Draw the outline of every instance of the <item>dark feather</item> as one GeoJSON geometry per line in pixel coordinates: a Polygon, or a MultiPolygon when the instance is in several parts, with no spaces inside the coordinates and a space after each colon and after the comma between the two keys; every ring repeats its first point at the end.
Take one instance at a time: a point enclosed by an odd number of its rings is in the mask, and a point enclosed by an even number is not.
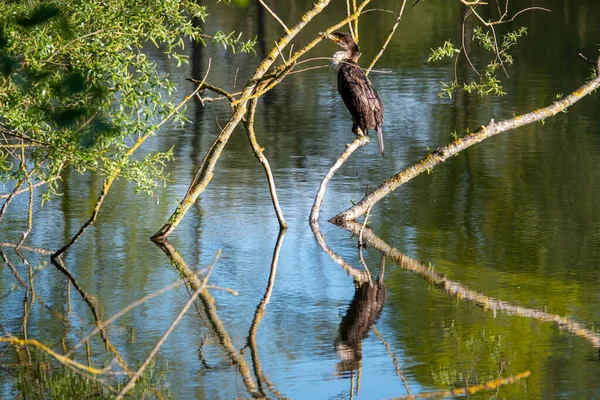
{"type": "MultiPolygon", "coordinates": [[[[346,60],[341,66],[338,73],[338,90],[346,106],[350,112],[355,122],[361,129],[363,133],[368,134],[368,130],[376,129],[381,130],[384,120],[384,109],[383,104],[376,90],[368,78],[357,63],[346,60]]],[[[380,145],[381,150],[384,147],[380,145]]]]}

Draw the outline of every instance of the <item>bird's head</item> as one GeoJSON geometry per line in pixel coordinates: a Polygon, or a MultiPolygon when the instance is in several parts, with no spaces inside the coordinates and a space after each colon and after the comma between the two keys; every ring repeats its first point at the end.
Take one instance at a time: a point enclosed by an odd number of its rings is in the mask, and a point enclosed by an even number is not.
{"type": "Polygon", "coordinates": [[[353,52],[358,52],[358,47],[351,34],[344,32],[333,32],[333,33],[326,35],[326,37],[336,43],[345,50],[349,50],[353,52]]]}

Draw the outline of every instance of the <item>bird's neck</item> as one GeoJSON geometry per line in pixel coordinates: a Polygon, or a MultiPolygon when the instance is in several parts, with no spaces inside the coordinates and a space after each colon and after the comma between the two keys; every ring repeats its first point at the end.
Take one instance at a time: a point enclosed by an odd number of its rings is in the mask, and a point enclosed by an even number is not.
{"type": "Polygon", "coordinates": [[[359,58],[360,54],[357,44],[353,44],[353,46],[347,49],[345,53],[346,57],[344,59],[356,62],[359,58]]]}

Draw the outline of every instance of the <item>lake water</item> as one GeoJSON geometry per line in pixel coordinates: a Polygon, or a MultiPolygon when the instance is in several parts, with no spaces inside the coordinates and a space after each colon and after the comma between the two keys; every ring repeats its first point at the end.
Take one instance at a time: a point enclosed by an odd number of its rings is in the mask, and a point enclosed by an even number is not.
{"type": "MultiPolygon", "coordinates": [[[[320,248],[307,221],[321,179],[352,137],[350,117],[336,91],[336,76],[327,68],[291,75],[258,103],[256,132],[275,177],[280,203],[289,228],[281,240],[276,271],[271,268],[279,232],[263,170],[253,155],[241,126],[232,134],[210,184],[169,240],[191,270],[208,266],[219,248],[222,253],[209,279],[212,284],[236,290],[239,296],[214,289],[186,313],[157,356],[156,368],[176,398],[227,399],[260,395],[298,399],[390,398],[481,383],[530,371],[530,377],[474,398],[600,398],[600,366],[597,334],[600,324],[600,120],[598,94],[589,96],[559,116],[484,141],[398,189],[372,208],[368,226],[388,245],[471,291],[524,308],[568,318],[591,331],[587,339],[555,323],[490,307],[442,288],[390,258],[386,262],[383,287],[357,290],[351,277],[320,248]],[[352,326],[352,316],[370,311],[375,328],[352,326]],[[342,361],[341,335],[355,335],[349,351],[356,359],[342,361]]],[[[427,63],[428,52],[448,39],[459,44],[463,9],[439,0],[425,0],[406,12],[393,41],[375,68],[387,71],[370,75],[385,105],[386,157],[380,157],[375,139],[354,153],[330,182],[321,212],[320,227],[328,246],[355,268],[361,269],[356,236],[326,221],[381,182],[453,139],[451,134],[543,107],[584,84],[592,69],[577,57],[579,51],[594,59],[598,53],[600,11],[593,1],[529,1],[517,6],[547,7],[553,12],[531,11],[519,15],[508,27],[528,26],[528,34],[513,48],[514,63],[503,78],[506,97],[487,98],[459,93],[452,99],[439,99],[440,82],[453,79],[453,61],[427,63]]],[[[187,114],[192,122],[183,129],[168,126],[146,144],[142,151],[174,149],[175,159],[165,167],[171,181],[155,193],[159,200],[133,193],[134,186],[120,179],[110,191],[96,223],[64,257],[65,264],[105,320],[134,301],[177,280],[180,274],[163,250],[147,239],[162,226],[186,191],[206,151],[232,112],[227,103],[189,103],[187,114]]],[[[186,46],[191,66],[180,68],[151,48],[160,69],[178,83],[179,101],[195,88],[185,78],[203,76],[210,57],[209,82],[231,90],[238,67],[237,88],[241,88],[261,58],[262,48],[270,49],[283,30],[267,13],[259,17],[258,4],[243,8],[212,4],[206,32],[239,30],[248,38],[261,33],[256,56],[226,52],[219,48],[186,46]]],[[[49,264],[49,256],[23,250],[32,266],[46,266],[34,275],[37,300],[28,316],[28,334],[63,354],[96,326],[89,306],[73,288],[69,296],[66,276],[49,264]]],[[[55,251],[67,242],[89,216],[102,185],[102,176],[66,171],[61,187],[63,195],[42,206],[35,203],[35,224],[26,244],[55,251]]],[[[138,367],[190,297],[182,285],[134,309],[108,328],[107,336],[132,370],[138,367]]],[[[22,337],[24,292],[5,263],[0,271],[0,329],[22,337]]],[[[400,5],[383,0],[372,5],[395,13],[368,12],[360,22],[361,65],[367,65],[385,38],[400,5]]],[[[18,242],[26,224],[27,196],[16,198],[0,225],[0,242],[18,242]]],[[[334,1],[294,42],[298,49],[318,32],[344,16],[346,4],[334,1]]],[[[273,6],[289,26],[311,5],[308,0],[273,6]]],[[[97,335],[90,345],[95,366],[113,359],[97,335]]],[[[380,271],[381,254],[373,244],[362,252],[374,278],[380,271]]],[[[11,370],[0,368],[0,397],[11,398],[15,392],[11,370]]],[[[2,249],[24,279],[28,269],[10,247],[2,249]]],[[[332,43],[321,43],[312,55],[327,56],[338,50],[332,43]]],[[[3,344],[0,364],[13,364],[17,359],[3,344]]],[[[470,43],[473,62],[481,66],[487,56],[470,43]]],[[[459,77],[475,77],[468,65],[458,64],[459,77]]],[[[85,363],[84,348],[75,357],[85,363]]],[[[509,16],[519,10],[511,2],[509,16]]]]}

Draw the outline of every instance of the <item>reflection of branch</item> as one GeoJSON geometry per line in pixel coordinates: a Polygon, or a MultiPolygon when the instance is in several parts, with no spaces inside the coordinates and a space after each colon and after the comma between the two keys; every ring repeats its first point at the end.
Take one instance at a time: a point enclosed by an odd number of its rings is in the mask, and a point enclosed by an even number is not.
{"type": "Polygon", "coordinates": [[[388,353],[392,359],[397,374],[402,381],[406,389],[409,396],[411,395],[411,391],[408,382],[405,377],[401,368],[397,357],[394,353],[389,344],[375,325],[372,328],[375,335],[382,343],[386,349],[388,353]]]}
{"type": "Polygon", "coordinates": [[[205,290],[206,285],[212,271],[220,255],[221,251],[218,249],[213,261],[209,266],[206,275],[202,281],[201,285],[196,290],[180,311],[179,313],[170,325],[164,334],[156,344],[146,359],[139,368],[125,387],[121,391],[116,398],[116,400],[120,400],[128,391],[134,387],[137,380],[142,374],[145,369],[146,368],[170,335],[187,311],[195,301],[201,291],[205,290]]]}
{"type": "MultiPolygon", "coordinates": [[[[73,285],[84,301],[89,307],[97,326],[101,326],[102,322],[97,311],[96,307],[89,297],[80,286],[75,278],[66,267],[62,258],[59,257],[51,259],[52,264],[60,271],[64,274],[73,285]]],[[[101,337],[105,345],[107,350],[113,354],[125,372],[130,373],[126,363],[120,354],[109,340],[104,329],[100,330],[101,337]]]]}
{"type": "MultiPolygon", "coordinates": [[[[537,319],[546,322],[552,322],[560,328],[585,339],[596,348],[600,348],[600,335],[586,328],[582,324],[567,318],[534,309],[516,306],[508,302],[493,298],[469,289],[460,283],[449,279],[437,272],[431,266],[426,266],[416,260],[405,255],[382,240],[369,228],[365,228],[363,235],[366,242],[397,262],[399,266],[420,276],[428,282],[452,295],[456,295],[461,300],[469,301],[487,310],[491,310],[495,313],[500,311],[506,314],[537,319]]],[[[338,226],[355,234],[359,232],[362,224],[352,221],[348,221],[338,226]]]]}
{"type": "Polygon", "coordinates": [[[333,261],[339,265],[358,283],[368,282],[369,280],[365,272],[357,269],[348,264],[345,260],[331,249],[326,243],[317,221],[309,222],[314,235],[318,243],[322,249],[333,261]]]}
{"type": "Polygon", "coordinates": [[[504,385],[511,384],[525,378],[529,377],[531,373],[530,371],[525,371],[518,374],[505,378],[486,382],[482,384],[471,386],[467,388],[458,388],[433,392],[420,393],[419,395],[402,397],[401,400],[423,399],[434,398],[451,397],[469,395],[475,394],[482,391],[487,391],[496,389],[504,385]]]}
{"type": "Polygon", "coordinates": [[[260,322],[263,318],[266,306],[269,302],[274,285],[280,250],[286,230],[282,229],[279,233],[276,244],[274,249],[269,278],[266,290],[264,295],[257,307],[254,316],[249,332],[247,342],[247,346],[250,348],[252,361],[260,393],[264,396],[263,382],[265,382],[271,391],[275,393],[278,398],[282,398],[281,394],[275,391],[272,385],[262,371],[258,354],[256,339],[257,330],[260,322]]]}
{"type": "MultiPolygon", "coordinates": [[[[198,296],[204,306],[206,315],[211,325],[212,330],[216,333],[221,346],[225,351],[228,357],[233,364],[237,366],[244,383],[247,389],[253,397],[259,397],[261,396],[251,375],[250,369],[245,359],[239,353],[234,346],[230,337],[217,313],[214,300],[207,290],[203,290],[199,292],[198,296]]],[[[182,276],[187,277],[190,287],[195,291],[201,288],[202,283],[189,267],[177,251],[169,241],[165,239],[159,242],[155,242],[160,249],[170,258],[172,264],[182,276]]]]}
{"type": "Polygon", "coordinates": [[[388,194],[407,182],[424,172],[429,171],[437,165],[456,155],[460,152],[488,138],[503,132],[507,132],[526,125],[552,117],[593,92],[600,87],[600,56],[596,62],[597,74],[595,78],[564,98],[546,107],[496,123],[493,118],[487,126],[482,126],[476,131],[468,134],[443,147],[439,148],[413,165],[386,180],[352,207],[340,213],[330,220],[335,223],[341,223],[347,220],[354,220],[365,213],[369,207],[375,204],[388,194]]]}
{"type": "MultiPolygon", "coordinates": [[[[104,329],[118,318],[144,303],[156,297],[161,295],[174,288],[179,286],[185,280],[180,279],[167,286],[166,286],[139,299],[122,309],[111,317],[100,324],[91,332],[85,337],[79,341],[80,342],[64,355],[69,356],[84,344],[88,342],[90,338],[99,332],[104,329]]],[[[204,272],[204,270],[198,271],[198,275],[204,272]]],[[[205,285],[206,288],[211,288],[211,285],[205,285]]]]}

